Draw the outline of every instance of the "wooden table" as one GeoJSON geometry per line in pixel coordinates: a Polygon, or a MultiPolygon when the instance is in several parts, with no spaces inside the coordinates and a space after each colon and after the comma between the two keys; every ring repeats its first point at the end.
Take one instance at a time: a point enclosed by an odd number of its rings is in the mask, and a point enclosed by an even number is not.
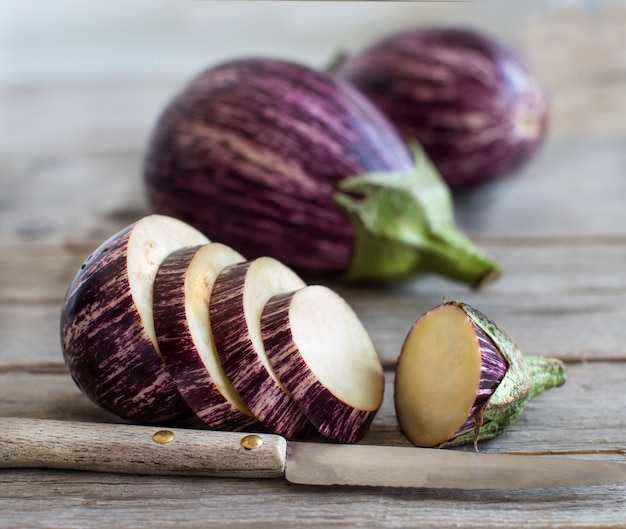
{"type": "MultiPolygon", "coordinates": [[[[393,368],[403,340],[413,320],[443,299],[461,299],[482,310],[513,336],[526,353],[556,356],[566,361],[570,376],[565,386],[549,391],[530,403],[518,422],[504,435],[479,447],[485,453],[508,451],[625,461],[626,447],[626,129],[623,124],[624,60],[604,61],[599,75],[582,76],[574,86],[567,83],[568,70],[559,77],[550,66],[556,55],[540,49],[551,34],[540,28],[527,38],[537,64],[557,91],[554,132],[540,156],[515,178],[457,201],[458,224],[503,266],[504,276],[480,293],[434,276],[387,288],[361,288],[333,285],[352,304],[370,331],[386,368],[386,399],[364,443],[408,445],[397,426],[392,403],[393,368]],[[586,95],[600,88],[606,96],[603,121],[586,95]],[[597,118],[584,130],[585,112],[597,118]]],[[[66,289],[84,258],[105,238],[149,211],[143,196],[140,173],[146,139],[158,111],[178,87],[178,80],[42,85],[0,88],[0,307],[0,416],[107,422],[119,421],[86,400],[72,382],[60,356],[58,324],[60,307],[66,289]]],[[[626,485],[519,491],[466,491],[295,487],[285,481],[154,477],[45,470],[0,469],[0,527],[132,527],[215,526],[296,527],[300,526],[411,527],[623,527],[626,522],[626,485]]],[[[576,35],[569,18],[559,36],[576,35]]]]}

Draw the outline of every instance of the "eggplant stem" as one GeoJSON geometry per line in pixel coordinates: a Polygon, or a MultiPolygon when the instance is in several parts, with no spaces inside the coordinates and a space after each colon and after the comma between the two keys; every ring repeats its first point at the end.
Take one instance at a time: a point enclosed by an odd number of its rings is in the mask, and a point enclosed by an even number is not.
{"type": "Polygon", "coordinates": [[[532,383],[529,400],[544,392],[545,390],[563,385],[567,379],[567,372],[563,362],[559,359],[541,356],[525,356],[523,360],[532,383]]]}
{"type": "Polygon", "coordinates": [[[435,167],[422,150],[414,146],[416,162],[410,170],[403,172],[368,173],[343,180],[338,183],[335,200],[351,220],[355,231],[355,247],[352,264],[346,278],[353,280],[387,280],[414,272],[433,272],[471,285],[477,288],[499,276],[500,270],[496,263],[477,248],[455,225],[451,192],[435,167]]]}

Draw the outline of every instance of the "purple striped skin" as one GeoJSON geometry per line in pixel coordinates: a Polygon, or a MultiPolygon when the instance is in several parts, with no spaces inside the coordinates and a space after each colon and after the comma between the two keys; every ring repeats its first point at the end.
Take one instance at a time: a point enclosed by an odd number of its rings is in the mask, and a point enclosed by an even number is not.
{"type": "Polygon", "coordinates": [[[549,118],[549,101],[547,95],[514,51],[486,36],[469,30],[442,28],[423,28],[401,32],[386,38],[341,63],[334,72],[340,77],[349,81],[371,99],[395,125],[404,138],[418,140],[454,192],[462,192],[514,173],[533,157],[546,138],[549,118]]]}
{"type": "Polygon", "coordinates": [[[210,315],[216,348],[225,371],[237,391],[261,424],[270,430],[291,440],[306,439],[316,430],[292,398],[270,374],[256,352],[244,314],[244,290],[246,283],[246,274],[252,262],[247,262],[228,267],[221,272],[216,281],[210,298],[210,315]]]}
{"type": "Polygon", "coordinates": [[[260,426],[255,418],[241,411],[219,391],[210,373],[201,358],[192,336],[186,316],[185,286],[186,272],[189,265],[201,246],[179,250],[167,257],[160,267],[155,281],[154,292],[154,320],[161,356],[180,393],[196,415],[212,429],[239,431],[260,426]]]}
{"type": "Polygon", "coordinates": [[[149,197],[155,211],[185,220],[216,240],[228,245],[250,258],[269,255],[301,272],[315,275],[343,273],[349,269],[352,260],[355,234],[351,222],[333,199],[338,181],[368,172],[389,171],[408,171],[414,166],[412,156],[395,130],[374,106],[348,84],[329,75],[287,62],[267,59],[248,59],[226,63],[201,73],[166,108],[160,118],[149,145],[144,172],[149,197]]]}
{"type": "Polygon", "coordinates": [[[476,399],[463,426],[456,433],[452,439],[476,429],[487,423],[482,414],[482,410],[495,391],[507,372],[508,367],[508,363],[494,343],[485,333],[485,332],[472,321],[476,334],[480,349],[481,357],[481,371],[479,387],[476,395],[476,399]]]}
{"type": "Polygon", "coordinates": [[[130,291],[127,268],[127,247],[134,223],[100,245],[82,266],[68,290],[61,314],[61,336],[64,359],[74,380],[87,397],[100,406],[123,418],[142,423],[156,423],[189,417],[193,415],[175,386],[143,325],[130,291]]]}
{"type": "Polygon", "coordinates": [[[355,443],[361,439],[367,431],[378,410],[363,410],[354,408],[339,399],[319,381],[302,357],[292,335],[289,318],[290,305],[293,293],[274,297],[266,304],[262,317],[262,329],[264,342],[268,356],[278,377],[311,422],[322,435],[334,441],[342,443],[355,443]]]}

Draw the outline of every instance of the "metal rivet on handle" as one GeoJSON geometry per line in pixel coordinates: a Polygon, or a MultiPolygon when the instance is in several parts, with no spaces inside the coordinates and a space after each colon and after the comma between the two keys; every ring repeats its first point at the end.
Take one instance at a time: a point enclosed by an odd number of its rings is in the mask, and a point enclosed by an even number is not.
{"type": "Polygon", "coordinates": [[[241,439],[241,446],[247,450],[252,450],[257,449],[261,447],[263,443],[263,439],[258,435],[254,434],[251,434],[246,436],[241,439]]]}
{"type": "Polygon", "coordinates": [[[172,431],[166,430],[158,430],[153,436],[154,441],[161,444],[165,444],[169,443],[175,439],[175,435],[172,431]]]}

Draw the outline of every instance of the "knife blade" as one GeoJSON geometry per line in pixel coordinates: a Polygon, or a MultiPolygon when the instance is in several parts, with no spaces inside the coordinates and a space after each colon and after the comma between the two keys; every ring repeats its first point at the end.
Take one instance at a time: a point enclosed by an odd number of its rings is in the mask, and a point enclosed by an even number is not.
{"type": "Polygon", "coordinates": [[[220,432],[192,429],[15,418],[2,418],[0,422],[0,468],[49,468],[135,474],[267,478],[285,478],[292,483],[315,485],[342,485],[465,489],[514,489],[582,486],[620,483],[626,481],[626,464],[548,456],[493,454],[484,454],[453,450],[361,445],[343,445],[321,442],[291,442],[276,434],[220,432]]]}

